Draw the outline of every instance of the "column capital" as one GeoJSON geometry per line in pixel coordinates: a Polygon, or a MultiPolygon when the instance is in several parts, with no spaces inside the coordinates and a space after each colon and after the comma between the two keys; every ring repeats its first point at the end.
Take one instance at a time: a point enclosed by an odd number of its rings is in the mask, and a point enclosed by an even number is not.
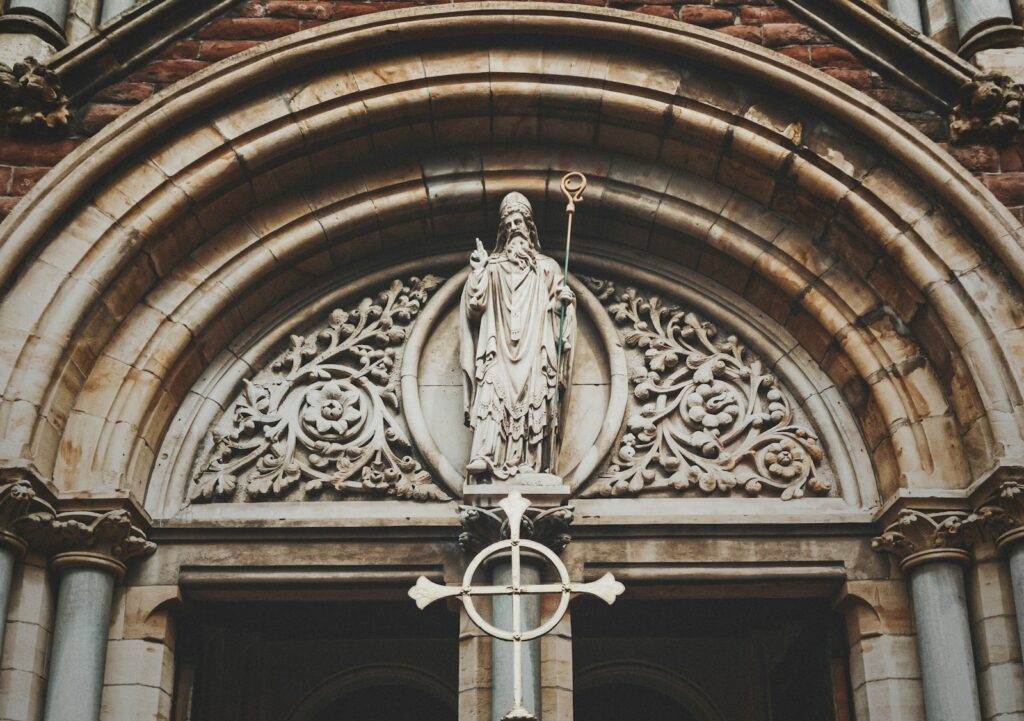
{"type": "MultiPolygon", "coordinates": [[[[459,545],[466,553],[475,554],[487,546],[500,540],[509,538],[509,527],[503,510],[459,505],[459,519],[463,530],[459,537],[459,545]]],[[[572,540],[567,528],[574,519],[573,509],[570,505],[544,509],[531,506],[524,513],[521,524],[521,537],[546,545],[556,553],[560,553],[572,540]]]]}
{"type": "Polygon", "coordinates": [[[37,529],[49,523],[54,515],[54,509],[45,497],[45,489],[40,489],[29,475],[0,478],[0,546],[11,548],[19,555],[26,551],[37,529]]]}
{"type": "Polygon", "coordinates": [[[985,497],[981,501],[965,522],[965,526],[973,533],[980,537],[994,538],[997,549],[1002,550],[1019,541],[1024,541],[1024,480],[1008,480],[1003,482],[985,497]]]}
{"type": "Polygon", "coordinates": [[[89,567],[111,572],[119,580],[126,572],[126,562],[132,558],[151,555],[157,546],[147,538],[145,532],[133,523],[131,514],[126,509],[115,509],[103,512],[78,510],[59,513],[53,516],[50,522],[35,529],[37,542],[52,556],[51,565],[54,569],[89,567]]]}
{"type": "Polygon", "coordinates": [[[932,511],[905,508],[899,511],[896,520],[887,527],[883,533],[872,540],[872,548],[877,551],[891,553],[898,559],[902,570],[907,571],[916,566],[933,561],[948,561],[964,563],[970,560],[970,555],[966,548],[967,543],[962,525],[969,515],[965,511],[951,510],[932,511]]]}

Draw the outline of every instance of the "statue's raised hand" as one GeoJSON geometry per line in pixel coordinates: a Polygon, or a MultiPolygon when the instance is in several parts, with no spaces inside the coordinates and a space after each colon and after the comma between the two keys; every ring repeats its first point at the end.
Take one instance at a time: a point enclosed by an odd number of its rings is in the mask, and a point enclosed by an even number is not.
{"type": "Polygon", "coordinates": [[[479,238],[476,238],[476,247],[470,256],[470,266],[475,271],[481,270],[486,266],[489,256],[479,238]]]}

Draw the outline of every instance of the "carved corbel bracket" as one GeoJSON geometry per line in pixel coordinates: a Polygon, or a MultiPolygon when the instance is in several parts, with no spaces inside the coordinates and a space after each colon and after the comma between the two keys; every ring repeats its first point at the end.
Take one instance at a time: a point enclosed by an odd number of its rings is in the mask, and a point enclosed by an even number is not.
{"type": "Polygon", "coordinates": [[[58,74],[32,57],[28,57],[11,67],[0,62],[0,123],[6,134],[23,137],[65,135],[69,126],[68,98],[63,92],[61,80],[58,74]]]}
{"type": "Polygon", "coordinates": [[[962,511],[943,511],[931,512],[912,509],[901,510],[896,521],[888,526],[882,534],[872,540],[872,548],[877,551],[891,553],[898,559],[902,570],[907,571],[916,566],[926,562],[942,560],[964,562],[971,558],[966,548],[967,542],[963,526],[968,514],[962,511]]]}
{"type": "Polygon", "coordinates": [[[1012,141],[1021,127],[1022,102],[1024,98],[1024,85],[1017,83],[1010,77],[996,73],[988,73],[979,75],[961,87],[957,101],[949,116],[950,139],[955,144],[987,142],[1004,145],[1012,141]]]}
{"type": "Polygon", "coordinates": [[[133,523],[131,514],[123,508],[104,512],[82,511],[71,511],[54,515],[48,523],[41,524],[34,529],[34,539],[39,546],[53,556],[51,566],[55,569],[78,567],[89,567],[110,571],[119,579],[125,574],[127,561],[133,558],[150,555],[155,551],[156,545],[147,539],[145,532],[133,523]]]}
{"type": "MultiPolygon", "coordinates": [[[[459,537],[459,545],[467,554],[475,554],[495,542],[509,538],[510,534],[508,521],[503,511],[499,509],[488,509],[471,506],[459,506],[460,523],[463,529],[459,537]]],[[[543,544],[556,553],[560,553],[572,541],[567,529],[574,519],[573,509],[570,505],[545,509],[530,507],[525,511],[521,524],[521,537],[543,544]]]]}
{"type": "Polygon", "coordinates": [[[0,545],[14,549],[19,555],[27,550],[30,538],[34,536],[35,529],[46,525],[52,521],[54,514],[52,506],[40,497],[30,481],[23,479],[0,482],[0,545]]]}
{"type": "Polygon", "coordinates": [[[994,539],[997,548],[1001,550],[1011,544],[1024,539],[1024,481],[1005,481],[980,503],[977,509],[968,516],[964,523],[965,528],[971,535],[980,539],[994,539]]]}

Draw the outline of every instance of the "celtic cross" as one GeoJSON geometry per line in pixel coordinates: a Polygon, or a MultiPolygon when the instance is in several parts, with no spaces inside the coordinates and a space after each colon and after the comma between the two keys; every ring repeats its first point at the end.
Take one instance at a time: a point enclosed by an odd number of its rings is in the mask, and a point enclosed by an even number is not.
{"type": "Polygon", "coordinates": [[[513,491],[498,504],[508,519],[509,538],[495,542],[481,550],[470,562],[465,572],[461,586],[442,586],[421,576],[408,592],[421,610],[438,599],[459,596],[470,618],[479,628],[492,637],[513,643],[513,708],[503,717],[503,721],[521,720],[525,721],[537,718],[523,707],[522,670],[522,643],[543,636],[553,629],[565,614],[572,594],[587,593],[597,596],[610,605],[625,589],[609,572],[598,580],[590,583],[579,583],[570,581],[567,569],[556,554],[541,543],[521,538],[521,521],[530,504],[519,492],[513,491]],[[522,594],[560,594],[560,602],[554,613],[536,628],[522,629],[522,594]],[[511,553],[511,583],[506,586],[473,586],[473,577],[484,561],[507,550],[511,553]],[[512,600],[512,629],[499,628],[483,619],[473,602],[473,596],[493,596],[510,595],[512,600]],[[521,581],[521,553],[524,548],[545,557],[554,567],[560,580],[556,583],[523,585],[521,581]]]}

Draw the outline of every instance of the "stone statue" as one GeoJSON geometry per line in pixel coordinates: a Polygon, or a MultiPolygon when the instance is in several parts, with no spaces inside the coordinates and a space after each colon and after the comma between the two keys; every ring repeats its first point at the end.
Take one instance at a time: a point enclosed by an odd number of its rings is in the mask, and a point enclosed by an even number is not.
{"type": "Polygon", "coordinates": [[[500,205],[497,244],[489,255],[479,241],[470,258],[471,270],[461,298],[460,357],[464,380],[466,424],[474,431],[467,472],[472,480],[506,481],[524,473],[554,473],[560,430],[560,416],[566,405],[573,361],[575,330],[575,296],[563,281],[563,272],[556,261],[540,252],[540,244],[529,201],[519,192],[508,193],[500,205]],[[559,365],[559,331],[563,340],[559,365]]]}

